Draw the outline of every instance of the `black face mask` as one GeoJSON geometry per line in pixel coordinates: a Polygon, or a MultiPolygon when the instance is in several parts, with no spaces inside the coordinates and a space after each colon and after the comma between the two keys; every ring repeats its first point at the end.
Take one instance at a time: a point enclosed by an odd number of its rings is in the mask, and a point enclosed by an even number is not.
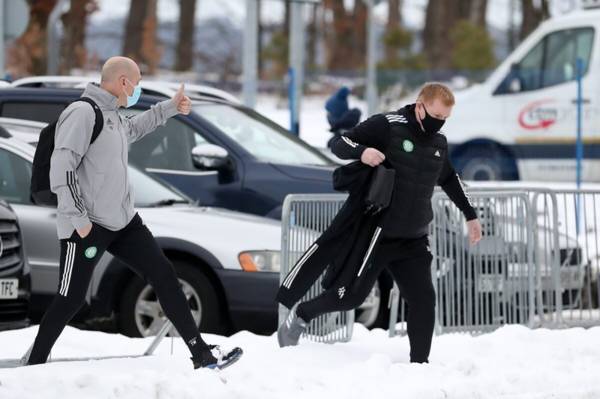
{"type": "Polygon", "coordinates": [[[430,115],[425,108],[424,104],[422,104],[426,114],[425,118],[421,119],[421,123],[426,134],[434,134],[438,132],[444,124],[446,120],[436,118],[430,115]]]}

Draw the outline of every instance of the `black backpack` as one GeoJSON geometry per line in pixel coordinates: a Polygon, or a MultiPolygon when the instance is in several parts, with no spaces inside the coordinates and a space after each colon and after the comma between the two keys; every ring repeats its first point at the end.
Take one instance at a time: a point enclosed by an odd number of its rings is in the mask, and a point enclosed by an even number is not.
{"type": "MultiPolygon", "coordinates": [[[[55,147],[55,132],[57,121],[55,121],[41,130],[34,157],[32,169],[31,185],[30,188],[32,202],[37,205],[57,206],[57,197],[50,189],[50,179],[49,175],[50,169],[50,160],[55,147]]],[[[95,114],[95,122],[91,139],[90,146],[96,140],[103,128],[103,115],[97,104],[91,99],[87,97],[82,97],[73,102],[82,101],[87,102],[93,107],[95,114]]]]}

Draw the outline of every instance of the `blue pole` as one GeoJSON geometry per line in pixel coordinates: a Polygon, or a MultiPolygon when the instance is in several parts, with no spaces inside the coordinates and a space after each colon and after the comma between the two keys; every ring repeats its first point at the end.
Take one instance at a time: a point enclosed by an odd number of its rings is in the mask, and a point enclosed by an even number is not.
{"type": "MultiPolygon", "coordinates": [[[[576,147],[576,183],[578,191],[581,187],[581,182],[583,154],[582,129],[582,110],[583,102],[582,91],[583,65],[583,61],[581,58],[577,58],[576,63],[577,90],[576,107],[577,112],[576,115],[577,119],[576,126],[577,130],[576,147]]],[[[580,197],[578,193],[576,200],[576,232],[579,236],[580,226],[580,197]]]]}
{"type": "Polygon", "coordinates": [[[582,129],[582,107],[583,103],[582,94],[582,86],[583,64],[583,60],[579,57],[576,62],[577,76],[577,97],[576,101],[577,107],[577,123],[576,125],[577,129],[576,152],[577,170],[576,178],[577,188],[579,189],[581,185],[582,164],[583,154],[582,129]]]}
{"type": "Polygon", "coordinates": [[[294,135],[299,135],[299,127],[297,111],[296,102],[296,94],[295,79],[296,81],[295,71],[293,67],[288,68],[288,100],[290,112],[290,130],[294,135]]]}

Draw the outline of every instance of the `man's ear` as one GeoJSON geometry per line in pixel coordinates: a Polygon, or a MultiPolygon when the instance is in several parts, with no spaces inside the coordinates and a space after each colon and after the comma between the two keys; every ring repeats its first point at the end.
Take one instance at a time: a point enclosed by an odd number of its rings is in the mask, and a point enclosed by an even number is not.
{"type": "Polygon", "coordinates": [[[417,101],[415,105],[417,113],[418,120],[419,119],[423,119],[423,115],[424,111],[422,103],[423,102],[417,101]]]}

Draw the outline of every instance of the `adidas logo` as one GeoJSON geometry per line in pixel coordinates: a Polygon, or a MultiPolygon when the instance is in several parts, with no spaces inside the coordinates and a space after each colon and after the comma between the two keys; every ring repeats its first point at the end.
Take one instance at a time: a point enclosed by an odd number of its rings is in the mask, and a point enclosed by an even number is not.
{"type": "Polygon", "coordinates": [[[437,149],[434,155],[437,157],[438,157],[442,156],[440,155],[440,151],[438,150],[437,149]]]}
{"type": "Polygon", "coordinates": [[[342,287],[338,289],[338,294],[340,299],[342,299],[345,294],[346,289],[344,288],[346,287],[342,287]]]}
{"type": "Polygon", "coordinates": [[[114,123],[109,117],[107,120],[107,126],[111,129],[113,129],[114,125],[114,123]]]}

